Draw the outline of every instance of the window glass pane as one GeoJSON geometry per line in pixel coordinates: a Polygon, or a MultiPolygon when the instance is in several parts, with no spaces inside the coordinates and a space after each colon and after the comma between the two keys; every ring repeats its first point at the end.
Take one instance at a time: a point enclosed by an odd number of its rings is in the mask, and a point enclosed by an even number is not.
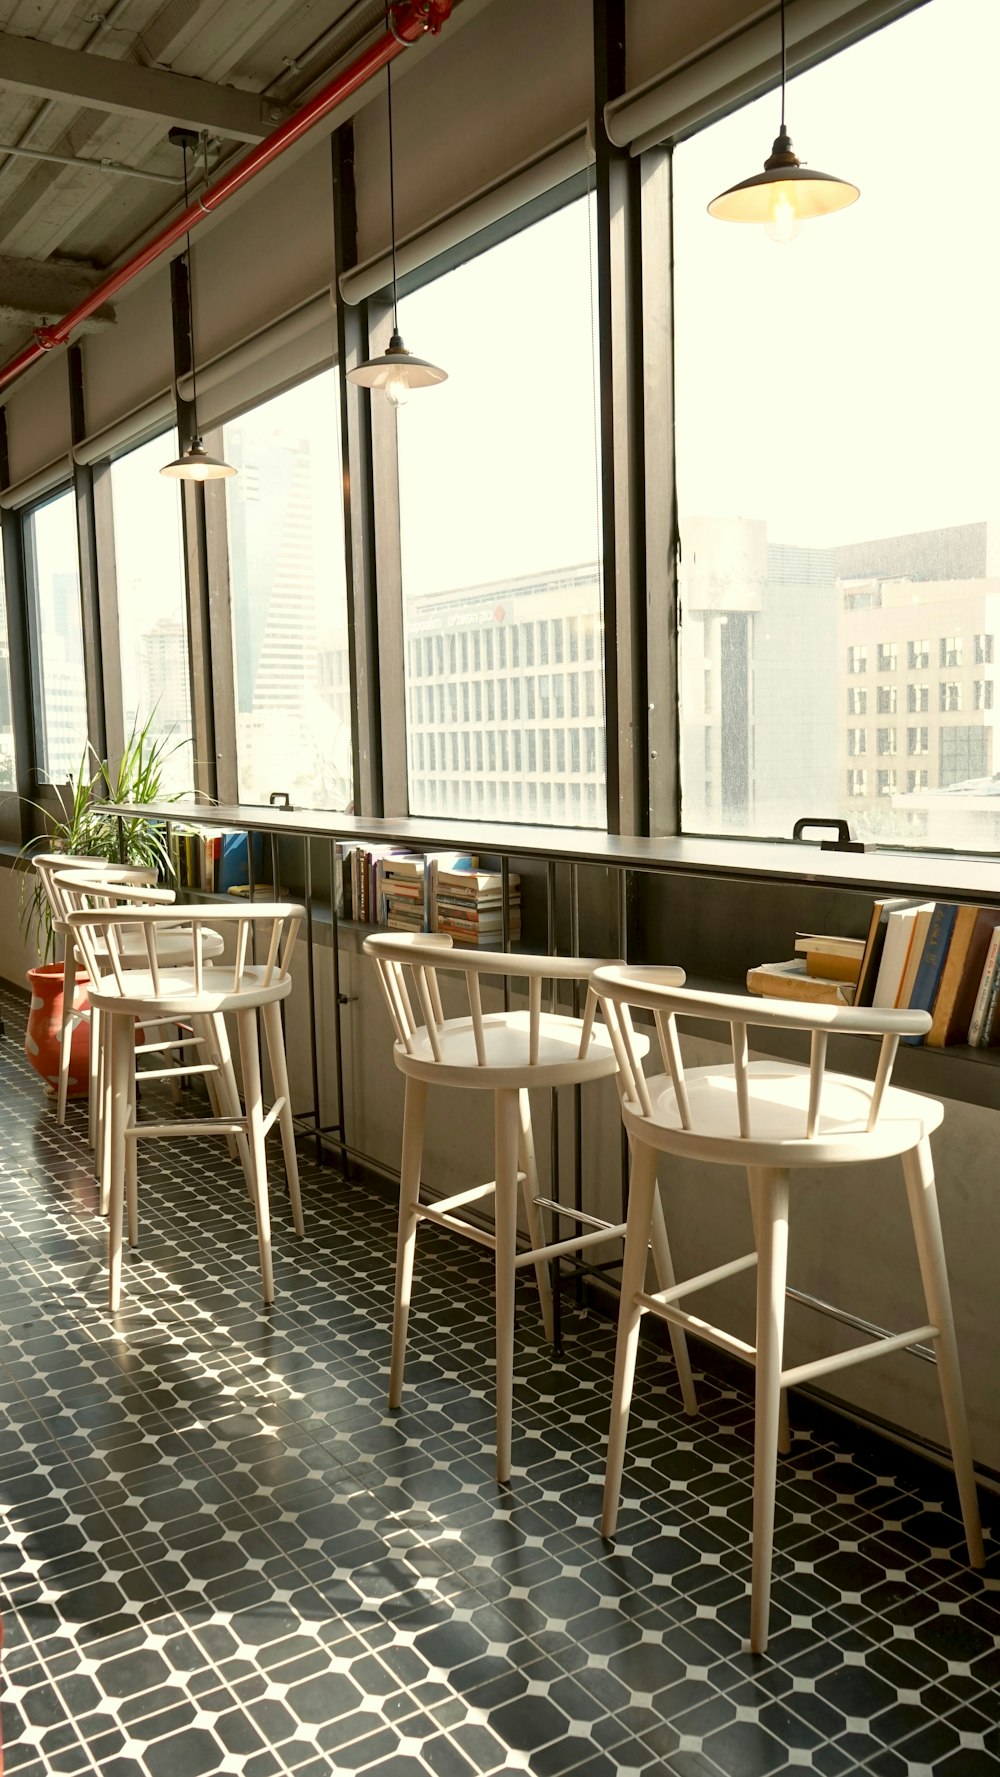
{"type": "Polygon", "coordinates": [[[2,575],[2,561],[0,561],[0,791],[16,789],[16,760],[13,727],[10,681],[10,665],[5,592],[2,575]]]}
{"type": "Polygon", "coordinates": [[[65,783],[80,767],[88,732],[76,521],[73,494],[68,491],[26,514],[27,571],[38,655],[38,706],[35,713],[37,762],[42,781],[65,783]]]}
{"type": "Polygon", "coordinates": [[[178,455],[177,434],[173,432],[159,436],[113,462],[111,473],[124,728],[125,738],[149,724],[150,739],[164,743],[163,779],[165,789],[183,791],[193,785],[193,747],[190,696],[190,672],[181,521],[181,489],[175,480],[161,476],[160,467],[178,455]]]}
{"type": "Polygon", "coordinates": [[[264,803],[275,790],[287,790],[294,805],[347,809],[353,796],[346,596],[337,378],[331,370],[269,401],[224,427],[224,456],[240,473],[226,483],[236,686],[238,779],[240,800],[264,803]]]}
{"type": "Polygon", "coordinates": [[[418,695],[441,674],[440,643],[458,635],[457,663],[446,670],[475,693],[460,699],[460,727],[474,735],[475,806],[486,818],[605,825],[604,709],[598,747],[566,749],[565,733],[580,730],[582,654],[592,662],[602,656],[598,432],[596,424],[591,204],[582,198],[407,297],[400,310],[401,331],[410,348],[447,368],[450,380],[431,391],[414,393],[398,420],[404,626],[408,637],[425,639],[424,655],[408,646],[407,709],[410,808],[416,813],[462,814],[464,787],[439,751],[437,769],[416,777],[419,736],[430,719],[418,695]],[[554,747],[564,795],[536,795],[554,747]],[[535,666],[559,662],[560,674],[535,680],[535,666]],[[567,797],[566,784],[588,793],[567,797]]]}
{"type": "Polygon", "coordinates": [[[1000,622],[1000,428],[1000,354],[997,350],[993,178],[1000,151],[994,72],[1000,58],[1000,7],[992,0],[929,0],[927,4],[789,83],[787,118],[796,149],[811,165],[857,182],[861,201],[839,214],[806,224],[791,245],[778,246],[756,227],[724,225],[705,214],[710,198],[759,167],[776,132],[780,103],[774,93],[678,145],[674,159],[678,480],[681,524],[681,693],[683,824],[685,829],[789,836],[797,815],[847,816],[859,835],[875,840],[989,849],[1000,845],[1000,708],[972,685],[992,682],[992,638],[1000,622]],[[962,117],[962,178],[927,133],[930,115],[962,117]],[[861,753],[924,754],[920,772],[863,770],[852,762],[861,753]],[[876,691],[865,707],[849,694],[866,684],[876,691]]]}

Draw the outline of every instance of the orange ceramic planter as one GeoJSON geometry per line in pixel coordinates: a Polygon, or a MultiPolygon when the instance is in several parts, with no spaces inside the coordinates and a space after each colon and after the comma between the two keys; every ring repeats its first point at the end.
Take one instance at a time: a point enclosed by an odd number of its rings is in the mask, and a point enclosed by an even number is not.
{"type": "MultiPolygon", "coordinates": [[[[29,969],[27,977],[31,992],[31,1003],[25,1040],[25,1052],[32,1065],[54,1091],[58,1089],[60,1044],[63,1009],[64,970],[61,962],[29,969]]],[[[69,1096],[79,1096],[87,1094],[89,1074],[89,1021],[83,1020],[74,1027],[70,1048],[69,1096]]],[[[74,993],[74,1011],[87,1009],[87,977],[77,974],[74,993]]]]}

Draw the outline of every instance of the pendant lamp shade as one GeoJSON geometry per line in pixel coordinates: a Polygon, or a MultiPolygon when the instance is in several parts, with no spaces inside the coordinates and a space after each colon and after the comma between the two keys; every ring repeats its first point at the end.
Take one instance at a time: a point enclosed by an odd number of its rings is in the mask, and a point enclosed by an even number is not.
{"type": "Polygon", "coordinates": [[[209,455],[199,436],[175,459],[161,468],[160,473],[165,476],[200,482],[231,477],[237,474],[237,469],[222,460],[209,455]]]}
{"type": "MultiPolygon", "coordinates": [[[[187,311],[191,385],[190,424],[191,440],[176,458],[160,469],[162,475],[185,481],[202,482],[235,476],[238,470],[222,460],[209,455],[199,432],[197,412],[196,363],[194,332],[192,264],[190,231],[187,231],[185,246],[185,259],[187,271],[187,311]]],[[[198,137],[196,132],[177,126],[168,132],[170,141],[183,149],[185,211],[189,206],[187,149],[197,145],[198,137]]]]}
{"type": "MultiPolygon", "coordinates": [[[[404,345],[398,326],[395,213],[394,208],[394,173],[391,65],[386,63],[389,170],[390,222],[392,265],[392,307],[393,331],[385,353],[367,360],[347,371],[347,379],[359,386],[382,391],[393,406],[398,407],[406,403],[411,389],[428,387],[447,381],[447,372],[426,360],[417,357],[404,345]]],[[[387,7],[386,26],[391,29],[391,21],[387,7]]]]}
{"type": "Polygon", "coordinates": [[[857,185],[803,164],[795,153],[785,123],[786,63],[785,0],[781,0],[781,119],[779,132],[761,171],[728,188],[708,204],[708,213],[719,220],[763,225],[770,238],[783,243],[795,238],[803,222],[847,208],[861,196],[857,185]]]}

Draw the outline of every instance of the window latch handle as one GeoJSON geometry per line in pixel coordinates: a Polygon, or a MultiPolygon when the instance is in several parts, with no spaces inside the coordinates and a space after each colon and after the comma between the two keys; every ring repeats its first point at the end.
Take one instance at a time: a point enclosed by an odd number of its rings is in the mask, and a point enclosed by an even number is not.
{"type": "Polygon", "coordinates": [[[864,843],[853,838],[847,821],[840,818],[820,818],[802,817],[795,821],[792,835],[793,841],[799,841],[807,830],[831,830],[836,834],[836,838],[820,840],[820,849],[859,852],[863,852],[869,849],[864,843]]]}

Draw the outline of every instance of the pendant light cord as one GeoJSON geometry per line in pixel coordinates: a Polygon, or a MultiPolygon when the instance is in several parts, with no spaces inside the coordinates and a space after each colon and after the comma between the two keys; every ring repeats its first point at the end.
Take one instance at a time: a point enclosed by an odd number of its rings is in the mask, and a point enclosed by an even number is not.
{"type": "MultiPolygon", "coordinates": [[[[185,233],[185,256],[187,272],[188,328],[190,357],[191,395],[192,443],[198,439],[197,400],[193,311],[193,283],[190,228],[185,233]]],[[[188,161],[188,149],[186,141],[183,147],[184,186],[185,212],[189,206],[188,161]]]]}
{"type": "Polygon", "coordinates": [[[387,84],[387,101],[390,215],[393,309],[393,333],[398,334],[397,294],[396,237],[394,194],[394,165],[392,99],[391,62],[386,63],[387,84]]]}
{"type": "Polygon", "coordinates": [[[785,133],[785,99],[786,77],[786,7],[785,0],[781,0],[780,7],[781,49],[781,132],[785,133]]]}

